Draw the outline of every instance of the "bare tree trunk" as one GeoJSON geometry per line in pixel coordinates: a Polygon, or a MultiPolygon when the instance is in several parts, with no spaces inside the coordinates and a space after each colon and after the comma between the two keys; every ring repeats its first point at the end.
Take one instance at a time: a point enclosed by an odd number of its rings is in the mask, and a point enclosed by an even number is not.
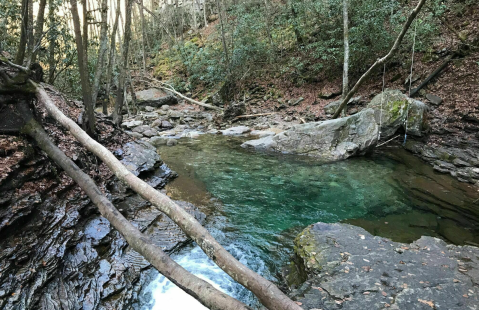
{"type": "MultiPolygon", "coordinates": [[[[74,26],[75,38],[77,48],[78,60],[78,64],[80,75],[81,82],[82,86],[82,95],[87,117],[84,118],[83,126],[90,136],[95,135],[95,121],[94,110],[92,104],[92,100],[89,77],[88,74],[88,61],[83,44],[84,40],[88,35],[85,33],[82,41],[81,29],[77,5],[77,0],[70,0],[72,17],[74,26]]],[[[86,0],[82,0],[85,6],[86,11],[86,0]]],[[[87,24],[85,19],[83,24],[87,24]]],[[[88,28],[84,28],[84,30],[88,28]]]]}
{"type": "Polygon", "coordinates": [[[28,6],[28,2],[32,0],[22,0],[22,6],[21,8],[22,20],[21,24],[20,41],[19,45],[15,59],[15,64],[22,65],[25,56],[27,40],[28,17],[29,13],[28,6]]]}
{"type": "MultiPolygon", "coordinates": [[[[23,107],[26,124],[23,131],[31,136],[36,141],[38,146],[66,172],[81,188],[98,208],[100,212],[112,225],[117,230],[121,233],[131,247],[141,255],[157,269],[162,274],[186,292],[210,309],[247,310],[252,310],[248,306],[216,289],[212,285],[188,272],[182,267],[175,262],[155,244],[148,236],[143,234],[125,218],[105,196],[91,178],[85,173],[51,141],[44,129],[35,121],[32,114],[27,107],[23,107]]],[[[37,90],[37,98],[42,101],[51,100],[43,90],[37,90]]]]}
{"type": "Polygon", "coordinates": [[[225,55],[226,63],[228,73],[230,70],[230,64],[229,55],[226,42],[226,37],[224,27],[224,23],[223,19],[224,19],[222,12],[222,9],[220,4],[220,0],[216,0],[216,3],[218,11],[220,22],[222,38],[222,42],[225,55]]]}
{"type": "MultiPolygon", "coordinates": [[[[88,13],[87,0],[81,0],[82,8],[82,15],[83,29],[82,33],[83,37],[83,54],[85,57],[85,59],[88,59],[88,46],[89,42],[88,25],[88,13]]],[[[84,63],[88,64],[88,61],[84,63]]]]}
{"type": "Polygon", "coordinates": [[[123,47],[122,56],[120,67],[120,74],[116,100],[114,109],[113,114],[113,122],[118,125],[121,123],[122,117],[122,113],[121,115],[123,105],[124,95],[125,82],[127,73],[126,72],[128,68],[128,61],[129,45],[131,37],[131,20],[132,8],[133,0],[127,0],[127,4],[125,20],[125,27],[123,47]]]}
{"type": "Polygon", "coordinates": [[[45,9],[47,0],[40,0],[38,12],[35,29],[34,38],[34,46],[28,67],[29,67],[30,63],[32,63],[36,62],[36,59],[43,35],[44,17],[45,9]]]}
{"type": "MultiPolygon", "coordinates": [[[[348,0],[343,0],[343,17],[344,39],[344,52],[343,75],[343,83],[342,96],[343,100],[346,97],[349,90],[349,81],[348,77],[349,61],[349,27],[348,22],[349,24],[348,13],[348,0]]],[[[343,113],[343,117],[345,114],[345,109],[344,108],[343,113]]]]}
{"type": "Polygon", "coordinates": [[[27,53],[26,58],[25,60],[27,64],[30,59],[33,52],[34,46],[34,29],[33,8],[33,0],[28,0],[28,15],[27,36],[27,53]]]}
{"type": "Polygon", "coordinates": [[[51,101],[45,100],[40,100],[45,106],[48,113],[71,133],[80,143],[97,156],[114,172],[118,179],[122,181],[165,214],[171,219],[190,237],[199,245],[208,257],[212,259],[215,263],[235,280],[255,294],[263,305],[272,310],[302,310],[302,308],[290,299],[273,284],[245,266],[237,260],[221,246],[205,228],[191,215],[175,203],[168,197],[155,189],[131,173],[110,151],[87,135],[75,122],[65,116],[51,101]]]}
{"type": "Polygon", "coordinates": [[[142,42],[143,70],[143,74],[146,74],[146,41],[146,29],[144,13],[143,8],[143,0],[140,0],[139,9],[141,21],[142,35],[142,42]]]}
{"type": "Polygon", "coordinates": [[[401,32],[397,38],[393,46],[387,55],[382,58],[379,58],[360,78],[349,92],[342,102],[333,116],[333,119],[338,117],[341,113],[347,103],[357,91],[359,88],[375,69],[389,60],[395,53],[398,49],[407,31],[415,18],[423,6],[426,0],[420,0],[416,7],[412,10],[401,32]]]}
{"type": "Polygon", "coordinates": [[[203,14],[205,26],[205,28],[208,27],[207,14],[206,0],[203,0],[203,14]]]}
{"type": "Polygon", "coordinates": [[[112,78],[113,69],[115,65],[116,51],[116,35],[119,21],[120,9],[121,0],[117,0],[117,4],[115,12],[115,19],[111,34],[110,41],[110,52],[108,65],[107,69],[106,88],[106,96],[107,100],[103,104],[103,114],[108,115],[108,102],[110,102],[110,93],[112,78]]]}
{"type": "Polygon", "coordinates": [[[92,106],[96,108],[96,103],[99,90],[99,87],[104,66],[105,56],[107,50],[108,28],[108,0],[102,0],[101,9],[101,21],[100,44],[97,59],[97,64],[92,90],[92,106]]]}

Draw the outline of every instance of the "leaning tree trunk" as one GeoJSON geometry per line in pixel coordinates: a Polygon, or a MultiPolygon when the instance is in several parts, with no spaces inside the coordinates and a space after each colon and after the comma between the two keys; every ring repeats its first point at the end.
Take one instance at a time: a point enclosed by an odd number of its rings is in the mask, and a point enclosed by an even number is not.
{"type": "MultiPolygon", "coordinates": [[[[92,105],[92,101],[91,90],[88,72],[88,60],[85,51],[84,43],[83,38],[87,37],[87,33],[84,33],[84,37],[82,38],[80,23],[78,12],[77,4],[76,0],[70,0],[71,6],[71,10],[74,27],[75,39],[77,48],[78,60],[78,65],[80,74],[80,78],[82,87],[82,95],[84,104],[86,111],[87,116],[83,122],[83,126],[91,137],[92,136],[95,135],[95,122],[94,109],[92,105]]],[[[84,20],[85,25],[87,20],[84,20]]]]}
{"type": "MultiPolygon", "coordinates": [[[[50,30],[49,34],[48,63],[48,83],[52,85],[54,81],[56,65],[55,60],[55,51],[56,37],[56,33],[52,33],[50,30]]],[[[55,13],[56,7],[54,3],[54,0],[49,0],[48,3],[48,20],[51,26],[55,23],[55,13]]]]}
{"type": "Polygon", "coordinates": [[[236,259],[220,245],[206,229],[191,215],[165,195],[155,189],[129,171],[110,151],[87,135],[76,123],[64,115],[51,101],[45,100],[40,100],[45,106],[47,113],[65,127],[80,143],[97,156],[114,172],[117,177],[142,197],[151,203],[170,218],[181,228],[183,232],[194,240],[207,255],[210,258],[222,269],[234,279],[256,295],[262,304],[271,310],[302,310],[298,305],[291,300],[273,284],[245,266],[236,259]]]}
{"type": "MultiPolygon", "coordinates": [[[[31,136],[36,141],[38,146],[66,172],[81,188],[98,208],[100,212],[113,226],[117,230],[121,233],[131,247],[140,254],[158,270],[162,274],[179,287],[210,309],[226,310],[252,310],[248,306],[218,290],[209,283],[195,276],[187,271],[173,260],[157,246],[154,243],[148,236],[142,233],[124,217],[104,195],[91,178],[85,173],[50,140],[47,133],[44,130],[35,120],[28,106],[21,105],[17,107],[20,111],[26,123],[22,130],[25,133],[31,136]]],[[[37,99],[42,102],[51,100],[42,88],[37,86],[37,99]]]]}
{"type": "Polygon", "coordinates": [[[126,80],[128,65],[128,61],[129,45],[131,37],[131,20],[132,8],[133,0],[127,0],[127,6],[125,20],[125,27],[123,47],[123,52],[120,66],[121,68],[116,99],[115,105],[113,113],[113,122],[118,125],[121,123],[122,117],[122,112],[124,97],[125,80],[126,80]]]}
{"type": "Polygon", "coordinates": [[[105,55],[107,51],[108,19],[108,0],[102,0],[101,9],[101,23],[100,40],[100,44],[98,52],[97,60],[97,64],[92,90],[92,106],[96,108],[96,103],[102,74],[103,72],[105,55]]]}
{"type": "Polygon", "coordinates": [[[220,0],[216,0],[216,3],[218,11],[220,22],[221,30],[222,42],[225,55],[226,63],[228,73],[230,70],[230,63],[228,50],[226,42],[226,37],[224,27],[224,18],[222,13],[222,9],[220,4],[220,0]]]}
{"type": "Polygon", "coordinates": [[[342,99],[342,102],[333,116],[333,119],[338,118],[347,103],[376,68],[385,63],[395,54],[399,47],[406,33],[413,21],[416,17],[426,1],[427,0],[420,0],[416,7],[412,10],[404,25],[402,30],[396,40],[393,46],[387,55],[382,58],[378,59],[360,78],[356,83],[352,89],[348,93],[346,97],[342,99]]]}

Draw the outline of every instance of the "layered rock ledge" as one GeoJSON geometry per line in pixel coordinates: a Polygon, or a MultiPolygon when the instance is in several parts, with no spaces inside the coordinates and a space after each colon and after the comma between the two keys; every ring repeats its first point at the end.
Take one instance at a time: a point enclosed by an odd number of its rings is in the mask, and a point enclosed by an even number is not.
{"type": "Polygon", "coordinates": [[[406,309],[410,310],[421,309],[478,309],[479,299],[479,248],[470,246],[459,246],[449,245],[437,238],[423,237],[410,244],[397,243],[387,239],[373,236],[361,228],[345,224],[336,224],[316,223],[306,228],[295,240],[295,261],[287,267],[286,277],[290,285],[294,288],[291,295],[305,310],[324,309],[406,309]]]}

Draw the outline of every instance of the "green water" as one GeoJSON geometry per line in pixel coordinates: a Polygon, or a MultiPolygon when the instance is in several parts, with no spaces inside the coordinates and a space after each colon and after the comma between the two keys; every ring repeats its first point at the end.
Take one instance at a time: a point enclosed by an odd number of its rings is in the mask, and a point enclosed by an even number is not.
{"type": "MultiPolygon", "coordinates": [[[[417,158],[398,148],[380,152],[368,158],[355,158],[333,163],[321,163],[314,159],[280,155],[264,154],[243,149],[239,146],[245,138],[235,138],[211,135],[204,135],[197,139],[181,139],[175,147],[163,147],[158,150],[165,162],[179,174],[178,178],[167,186],[167,194],[173,198],[192,202],[208,215],[207,228],[227,250],[246,265],[269,279],[278,280],[281,269],[291,258],[294,237],[308,225],[317,222],[345,222],[360,226],[374,234],[390,238],[396,241],[411,242],[425,235],[443,238],[449,242],[478,244],[479,235],[477,224],[479,217],[478,195],[477,189],[435,172],[417,158]]],[[[253,305],[256,301],[250,294],[217,268],[194,244],[174,255],[175,259],[192,272],[214,283],[229,294],[253,305]]],[[[178,300],[174,286],[160,275],[152,284],[153,309],[164,309],[169,300],[174,303],[178,300]]],[[[189,309],[204,309],[192,302],[196,306],[184,305],[189,309]]]]}

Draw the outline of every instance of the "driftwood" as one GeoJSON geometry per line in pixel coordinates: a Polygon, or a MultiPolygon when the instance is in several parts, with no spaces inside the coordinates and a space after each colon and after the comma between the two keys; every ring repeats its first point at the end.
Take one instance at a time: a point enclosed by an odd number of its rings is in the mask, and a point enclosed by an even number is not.
{"type": "Polygon", "coordinates": [[[53,160],[76,182],[98,208],[100,212],[113,226],[117,230],[121,233],[131,247],[140,254],[149,262],[162,274],[169,279],[183,290],[192,296],[208,308],[220,310],[224,309],[235,310],[250,310],[252,309],[239,301],[214,288],[211,284],[197,277],[190,273],[174,261],[165,253],[146,235],[142,233],[125,218],[103,194],[91,178],[85,173],[50,140],[47,134],[38,122],[35,121],[32,114],[29,109],[26,105],[19,105],[18,109],[24,119],[26,124],[22,127],[22,132],[28,134],[36,141],[38,146],[53,160]]]}
{"type": "Polygon", "coordinates": [[[202,106],[206,108],[215,110],[223,113],[223,109],[206,103],[195,100],[184,95],[175,90],[171,85],[165,83],[151,77],[148,78],[152,80],[161,85],[154,85],[151,87],[162,89],[171,92],[184,99],[194,104],[202,106]]]}
{"type": "Polygon", "coordinates": [[[303,310],[273,284],[245,266],[236,259],[220,245],[206,229],[191,215],[165,195],[161,193],[133,174],[106,148],[94,140],[73,121],[64,115],[55,105],[44,90],[38,86],[36,95],[39,102],[44,105],[49,115],[63,126],[85,147],[101,159],[115,174],[118,178],[169,217],[190,237],[198,244],[201,248],[215,263],[235,280],[255,294],[263,305],[272,310],[303,310]]]}
{"type": "Polygon", "coordinates": [[[424,87],[435,77],[444,69],[456,54],[457,53],[453,53],[445,59],[445,61],[433,72],[416,88],[412,90],[409,96],[412,97],[415,95],[424,87]]]}
{"type": "Polygon", "coordinates": [[[352,97],[358,90],[359,88],[366,80],[376,68],[385,63],[393,56],[398,49],[407,31],[415,18],[423,6],[426,0],[420,0],[416,7],[412,10],[401,32],[397,38],[393,46],[387,55],[382,58],[378,59],[360,78],[353,87],[343,99],[343,100],[335,113],[334,112],[333,119],[338,118],[344,108],[352,97]]]}

